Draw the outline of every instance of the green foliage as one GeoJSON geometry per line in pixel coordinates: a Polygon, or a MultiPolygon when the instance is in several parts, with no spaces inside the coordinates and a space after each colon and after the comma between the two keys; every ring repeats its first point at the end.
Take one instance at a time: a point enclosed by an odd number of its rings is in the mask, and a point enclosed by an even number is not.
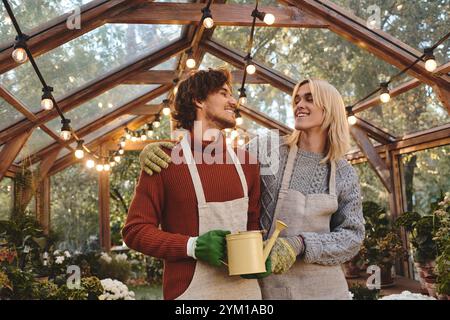
{"type": "Polygon", "coordinates": [[[434,214],[440,222],[439,227],[435,233],[433,240],[436,241],[439,251],[439,255],[436,260],[435,272],[437,276],[436,280],[437,286],[437,290],[439,294],[450,295],[450,192],[447,192],[441,201],[437,205],[435,209],[434,214]]]}
{"type": "Polygon", "coordinates": [[[381,290],[375,289],[372,290],[363,285],[359,284],[354,284],[349,287],[349,291],[353,294],[353,300],[378,300],[380,291],[381,290]]]}
{"type": "Polygon", "coordinates": [[[105,253],[103,253],[99,260],[100,267],[98,273],[99,278],[104,279],[109,278],[118,280],[124,283],[127,281],[130,276],[131,272],[131,265],[127,258],[126,254],[112,254],[111,256],[105,253]]]}
{"type": "Polygon", "coordinates": [[[100,281],[97,277],[87,277],[81,279],[81,287],[85,290],[87,291],[88,295],[87,299],[90,300],[98,300],[98,297],[103,293],[104,289],[100,281]]]}
{"type": "Polygon", "coordinates": [[[158,284],[162,283],[163,269],[163,260],[152,257],[147,257],[147,278],[149,283],[152,284],[158,284]]]}

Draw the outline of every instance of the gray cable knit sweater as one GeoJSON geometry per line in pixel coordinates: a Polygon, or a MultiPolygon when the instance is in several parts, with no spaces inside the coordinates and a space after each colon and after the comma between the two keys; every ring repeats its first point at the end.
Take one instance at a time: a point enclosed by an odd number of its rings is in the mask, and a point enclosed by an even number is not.
{"type": "MultiPolygon", "coordinates": [[[[357,254],[364,238],[365,233],[359,182],[356,170],[344,159],[337,161],[336,170],[336,190],[338,197],[338,209],[332,216],[330,224],[331,233],[323,233],[305,232],[301,233],[305,243],[304,261],[308,263],[315,263],[325,265],[335,265],[343,263],[349,260],[357,254]]],[[[261,227],[269,231],[275,209],[289,150],[287,146],[282,144],[283,140],[278,138],[279,147],[272,147],[269,142],[274,140],[267,137],[260,137],[252,140],[247,146],[250,152],[257,154],[262,169],[261,174],[261,227]],[[274,156],[270,159],[279,161],[278,170],[274,172],[266,168],[272,162],[267,159],[272,152],[274,156]]],[[[320,164],[323,154],[314,153],[299,149],[295,163],[295,167],[290,183],[290,188],[306,194],[329,193],[328,185],[330,170],[330,164],[320,164]]]]}

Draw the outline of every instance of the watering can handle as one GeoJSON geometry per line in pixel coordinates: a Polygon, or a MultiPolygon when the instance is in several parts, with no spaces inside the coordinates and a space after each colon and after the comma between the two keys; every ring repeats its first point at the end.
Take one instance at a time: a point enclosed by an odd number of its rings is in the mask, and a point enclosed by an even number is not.
{"type": "Polygon", "coordinates": [[[266,261],[270,253],[273,246],[274,246],[275,242],[279,235],[281,231],[288,227],[287,226],[283,221],[277,220],[275,229],[272,235],[265,246],[263,251],[264,261],[266,261]]]}

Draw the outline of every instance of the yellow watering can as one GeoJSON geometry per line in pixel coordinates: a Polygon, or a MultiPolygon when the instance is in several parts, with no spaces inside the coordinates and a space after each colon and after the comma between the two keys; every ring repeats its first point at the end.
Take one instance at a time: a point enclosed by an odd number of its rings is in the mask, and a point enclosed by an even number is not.
{"type": "Polygon", "coordinates": [[[268,257],[273,246],[281,231],[287,227],[287,225],[281,221],[277,219],[275,230],[265,246],[263,244],[262,231],[247,231],[226,235],[228,262],[229,275],[242,275],[266,272],[265,262],[268,257]]]}

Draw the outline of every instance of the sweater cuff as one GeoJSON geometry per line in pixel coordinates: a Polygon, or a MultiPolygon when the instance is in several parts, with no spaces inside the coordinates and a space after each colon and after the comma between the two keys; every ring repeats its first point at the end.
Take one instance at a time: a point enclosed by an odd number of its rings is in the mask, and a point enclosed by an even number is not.
{"type": "Polygon", "coordinates": [[[187,255],[192,258],[197,259],[195,255],[196,244],[197,240],[198,237],[190,237],[187,242],[187,255]]]}
{"type": "Polygon", "coordinates": [[[317,238],[317,234],[313,233],[303,233],[299,236],[301,236],[304,242],[305,249],[304,250],[304,261],[307,263],[316,263],[320,258],[322,254],[323,249],[322,242],[317,238]]]}

